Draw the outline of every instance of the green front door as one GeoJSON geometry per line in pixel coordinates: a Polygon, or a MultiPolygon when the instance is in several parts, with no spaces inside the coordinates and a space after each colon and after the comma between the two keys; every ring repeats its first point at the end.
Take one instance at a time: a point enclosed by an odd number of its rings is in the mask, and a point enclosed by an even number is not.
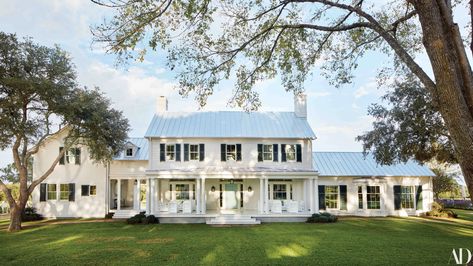
{"type": "Polygon", "coordinates": [[[224,193],[223,191],[224,197],[223,208],[226,209],[237,209],[238,205],[237,194],[237,188],[238,188],[237,184],[224,184],[224,193]]]}

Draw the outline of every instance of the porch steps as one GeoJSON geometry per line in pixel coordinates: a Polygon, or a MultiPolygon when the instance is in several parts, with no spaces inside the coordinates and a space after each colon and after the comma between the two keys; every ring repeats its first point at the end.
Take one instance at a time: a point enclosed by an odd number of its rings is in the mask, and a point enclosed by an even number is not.
{"type": "Polygon", "coordinates": [[[139,211],[135,210],[118,210],[120,211],[115,211],[114,216],[113,214],[113,219],[126,219],[131,217],[139,213],[139,211]]]}
{"type": "Polygon", "coordinates": [[[254,218],[253,218],[249,215],[221,215],[214,218],[207,220],[206,224],[213,225],[254,225],[262,223],[254,218]]]}

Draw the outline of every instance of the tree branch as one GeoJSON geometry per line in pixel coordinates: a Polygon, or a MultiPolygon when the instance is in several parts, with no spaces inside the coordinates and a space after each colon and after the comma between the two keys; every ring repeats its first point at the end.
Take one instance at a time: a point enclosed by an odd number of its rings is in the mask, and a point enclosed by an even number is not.
{"type": "Polygon", "coordinates": [[[10,206],[10,208],[14,208],[16,204],[16,202],[13,197],[10,190],[3,182],[0,178],[0,189],[6,196],[8,202],[10,206]]]}

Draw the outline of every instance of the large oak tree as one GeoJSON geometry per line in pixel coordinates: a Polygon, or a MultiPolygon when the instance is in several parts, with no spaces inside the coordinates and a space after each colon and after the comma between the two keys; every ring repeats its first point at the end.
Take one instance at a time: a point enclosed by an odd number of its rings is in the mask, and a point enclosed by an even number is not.
{"type": "Polygon", "coordinates": [[[76,76],[75,69],[67,53],[58,47],[50,48],[36,44],[30,39],[19,40],[15,35],[0,33],[0,150],[11,149],[15,171],[13,176],[0,179],[0,189],[5,195],[10,207],[10,222],[9,231],[16,231],[21,229],[21,216],[29,197],[37,185],[44,181],[52,172],[65,152],[72,146],[83,145],[88,148],[91,158],[98,162],[105,162],[111,159],[114,153],[122,148],[125,144],[129,127],[127,119],[123,117],[121,112],[110,108],[110,101],[106,98],[96,89],[79,88],[76,82],[76,76]],[[29,182],[28,178],[30,169],[31,159],[49,137],[53,136],[57,131],[58,125],[66,127],[67,135],[64,140],[64,148],[51,163],[49,168],[34,179],[29,182]],[[19,195],[14,197],[3,181],[13,181],[19,183],[19,195]]]}
{"type": "MultiPolygon", "coordinates": [[[[131,59],[143,59],[148,50],[166,50],[168,67],[176,71],[181,95],[194,94],[200,105],[205,105],[207,98],[221,80],[236,77],[235,89],[230,102],[248,110],[256,110],[260,105],[258,94],[253,88],[256,82],[280,75],[284,88],[295,93],[302,91],[304,82],[317,63],[321,63],[322,73],[336,86],[351,82],[360,58],[370,51],[385,53],[391,57],[393,64],[379,71],[382,76],[405,79],[406,72],[411,74],[419,84],[433,109],[439,113],[452,145],[445,145],[443,150],[452,149],[455,159],[460,165],[470,192],[473,198],[473,77],[465,46],[458,26],[454,19],[452,5],[472,9],[470,1],[430,0],[383,1],[353,0],[270,0],[266,1],[234,0],[160,0],[152,1],[116,0],[91,0],[99,5],[115,9],[115,15],[93,29],[95,42],[104,44],[108,51],[118,55],[119,62],[125,62],[131,59]],[[416,55],[427,53],[431,69],[422,67],[416,60],[416,55]],[[432,70],[433,76],[428,74],[432,70]]],[[[411,151],[398,159],[416,156],[411,151]]],[[[377,148],[367,144],[367,148],[377,148]]]]}

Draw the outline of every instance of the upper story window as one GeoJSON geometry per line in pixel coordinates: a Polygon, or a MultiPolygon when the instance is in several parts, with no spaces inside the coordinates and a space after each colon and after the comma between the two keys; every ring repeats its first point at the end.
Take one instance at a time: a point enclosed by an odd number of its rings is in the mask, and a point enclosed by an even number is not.
{"type": "Polygon", "coordinates": [[[199,145],[195,144],[190,144],[189,146],[189,150],[190,160],[193,161],[198,161],[199,159],[199,145]]]}
{"type": "Polygon", "coordinates": [[[236,145],[232,144],[228,145],[227,146],[226,153],[226,157],[227,161],[232,160],[236,160],[236,145]]]}
{"type": "Polygon", "coordinates": [[[296,159],[296,145],[292,144],[287,144],[285,148],[286,156],[286,160],[289,161],[295,161],[296,159]]]}
{"type": "Polygon", "coordinates": [[[126,157],[133,157],[133,151],[134,149],[130,147],[131,148],[126,148],[126,149],[125,153],[126,157]]]}
{"type": "Polygon", "coordinates": [[[166,160],[170,161],[174,161],[175,159],[175,145],[166,145],[166,160]]]}
{"type": "Polygon", "coordinates": [[[57,198],[57,185],[55,184],[47,184],[47,200],[56,200],[57,198]]]}
{"type": "Polygon", "coordinates": [[[264,144],[263,147],[263,160],[266,161],[272,161],[273,159],[273,145],[271,144],[264,144]]]}
{"type": "Polygon", "coordinates": [[[241,144],[221,144],[221,161],[241,161],[242,159],[242,157],[241,152],[242,148],[241,144]]]}
{"type": "MultiPolygon", "coordinates": [[[[64,165],[67,161],[68,164],[73,164],[80,165],[81,161],[81,149],[79,148],[70,148],[70,149],[66,151],[64,156],[61,157],[59,163],[60,165],[64,165]]],[[[65,147],[60,147],[58,152],[62,152],[64,148],[65,147]]]]}

